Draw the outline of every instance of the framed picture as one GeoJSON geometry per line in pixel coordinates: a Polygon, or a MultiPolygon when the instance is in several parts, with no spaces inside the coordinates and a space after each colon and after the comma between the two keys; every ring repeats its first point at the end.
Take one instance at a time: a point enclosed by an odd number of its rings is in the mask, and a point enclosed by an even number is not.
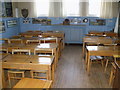
{"type": "Polygon", "coordinates": [[[35,24],[47,25],[51,25],[51,19],[44,18],[38,19],[40,18],[32,18],[32,23],[35,24]]]}
{"type": "Polygon", "coordinates": [[[90,21],[90,25],[97,25],[95,26],[99,25],[97,26],[102,25],[106,25],[106,21],[103,19],[91,19],[90,21]]]}
{"type": "Polygon", "coordinates": [[[5,25],[4,21],[0,21],[0,33],[6,32],[5,31],[5,25]]]}
{"type": "Polygon", "coordinates": [[[8,20],[7,23],[7,27],[13,27],[17,25],[17,20],[8,20]]]}

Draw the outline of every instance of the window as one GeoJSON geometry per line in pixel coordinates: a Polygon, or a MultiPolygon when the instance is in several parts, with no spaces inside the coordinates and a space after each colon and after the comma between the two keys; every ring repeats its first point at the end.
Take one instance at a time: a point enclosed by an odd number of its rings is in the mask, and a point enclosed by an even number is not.
{"type": "Polygon", "coordinates": [[[100,10],[101,4],[101,0],[89,0],[89,15],[91,16],[95,16],[99,17],[100,15],[100,10]]]}
{"type": "Polygon", "coordinates": [[[35,13],[37,13],[37,17],[42,16],[48,16],[49,14],[49,0],[36,0],[36,8],[37,12],[35,13]]]}
{"type": "Polygon", "coordinates": [[[63,16],[79,16],[79,0],[63,0],[63,16]]]}

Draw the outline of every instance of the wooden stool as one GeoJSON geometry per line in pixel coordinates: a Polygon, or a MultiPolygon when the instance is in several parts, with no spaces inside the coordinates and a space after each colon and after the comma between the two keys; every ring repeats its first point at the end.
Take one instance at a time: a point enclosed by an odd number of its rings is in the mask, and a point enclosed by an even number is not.
{"type": "Polygon", "coordinates": [[[24,71],[19,71],[9,70],[8,73],[8,79],[10,87],[11,87],[11,79],[14,79],[19,80],[23,78],[24,78],[24,71]],[[20,75],[21,73],[21,76],[16,76],[19,75],[20,75]]]}
{"type": "Polygon", "coordinates": [[[12,88],[46,88],[46,89],[51,87],[52,81],[50,80],[42,80],[29,78],[23,78],[12,88]]]}

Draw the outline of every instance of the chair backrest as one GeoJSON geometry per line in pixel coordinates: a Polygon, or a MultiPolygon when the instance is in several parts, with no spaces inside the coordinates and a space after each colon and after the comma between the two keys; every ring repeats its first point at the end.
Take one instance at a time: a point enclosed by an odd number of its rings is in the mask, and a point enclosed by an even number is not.
{"type": "Polygon", "coordinates": [[[33,44],[40,43],[40,40],[26,40],[26,44],[33,44]]]}
{"type": "Polygon", "coordinates": [[[47,54],[51,54],[53,57],[54,53],[54,50],[52,49],[35,49],[34,51],[34,55],[40,54],[41,53],[45,55],[47,54]]]}
{"type": "Polygon", "coordinates": [[[22,39],[10,39],[9,38],[8,43],[23,43],[22,39]]]}
{"type": "Polygon", "coordinates": [[[59,43],[58,42],[58,38],[56,37],[48,37],[43,39],[44,41],[44,43],[51,42],[59,43]]]}
{"type": "Polygon", "coordinates": [[[9,39],[7,38],[0,38],[0,40],[6,42],[4,43],[8,43],[9,39]]]}
{"type": "Polygon", "coordinates": [[[33,37],[33,35],[24,35],[24,37],[28,38],[33,37]]]}
{"type": "Polygon", "coordinates": [[[28,55],[31,55],[31,51],[28,49],[12,49],[12,54],[15,54],[15,52],[20,54],[24,53],[28,53],[28,55]]]}
{"type": "Polygon", "coordinates": [[[8,49],[6,49],[0,48],[0,52],[3,52],[8,53],[8,49]]]}
{"type": "Polygon", "coordinates": [[[12,36],[12,38],[20,38],[22,36],[20,35],[15,35],[17,36],[12,36]]]}

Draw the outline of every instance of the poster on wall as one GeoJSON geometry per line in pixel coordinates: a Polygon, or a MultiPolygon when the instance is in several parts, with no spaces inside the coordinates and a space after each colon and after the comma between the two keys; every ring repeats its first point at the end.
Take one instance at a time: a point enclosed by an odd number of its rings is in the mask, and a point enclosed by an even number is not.
{"type": "Polygon", "coordinates": [[[6,32],[5,31],[5,25],[4,21],[0,21],[0,33],[6,32]]]}
{"type": "Polygon", "coordinates": [[[47,25],[51,25],[51,19],[43,18],[42,19],[36,18],[32,18],[32,23],[35,24],[47,25]]]}
{"type": "Polygon", "coordinates": [[[17,20],[8,20],[7,23],[7,27],[13,27],[17,25],[17,20]]]}
{"type": "Polygon", "coordinates": [[[106,25],[106,23],[104,19],[91,19],[90,21],[90,25],[106,25]]]}

